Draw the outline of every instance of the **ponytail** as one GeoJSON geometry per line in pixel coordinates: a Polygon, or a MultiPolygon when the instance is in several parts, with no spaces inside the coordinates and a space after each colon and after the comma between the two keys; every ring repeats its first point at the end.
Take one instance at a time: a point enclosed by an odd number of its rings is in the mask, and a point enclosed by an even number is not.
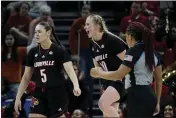
{"type": "Polygon", "coordinates": [[[135,40],[140,42],[143,41],[145,46],[144,45],[145,59],[146,64],[151,72],[152,70],[153,72],[154,63],[155,65],[154,58],[154,54],[152,41],[153,41],[152,33],[150,32],[148,28],[147,28],[142,24],[138,22],[133,22],[128,26],[127,30],[127,34],[128,33],[133,36],[135,40]]]}
{"type": "Polygon", "coordinates": [[[142,37],[144,42],[145,48],[144,46],[145,53],[145,57],[146,65],[149,67],[150,71],[153,71],[154,65],[155,64],[154,60],[154,56],[153,52],[154,54],[153,46],[152,41],[153,43],[153,38],[151,32],[148,30],[150,29],[144,28],[142,35],[142,37]]]}
{"type": "Polygon", "coordinates": [[[63,48],[66,49],[65,47],[60,41],[55,33],[54,28],[53,26],[49,26],[51,27],[51,37],[54,37],[51,39],[53,40],[51,41],[56,43],[63,48]]]}

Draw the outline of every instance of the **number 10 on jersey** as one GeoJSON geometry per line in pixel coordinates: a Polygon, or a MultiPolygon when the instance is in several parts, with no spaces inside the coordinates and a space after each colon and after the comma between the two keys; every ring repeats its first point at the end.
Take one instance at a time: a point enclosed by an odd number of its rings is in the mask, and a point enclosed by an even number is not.
{"type": "Polygon", "coordinates": [[[40,71],[41,77],[42,82],[44,83],[48,80],[47,79],[45,72],[45,69],[41,69],[40,71]]]}
{"type": "Polygon", "coordinates": [[[104,61],[101,61],[100,64],[104,71],[108,71],[106,64],[104,61]]]}

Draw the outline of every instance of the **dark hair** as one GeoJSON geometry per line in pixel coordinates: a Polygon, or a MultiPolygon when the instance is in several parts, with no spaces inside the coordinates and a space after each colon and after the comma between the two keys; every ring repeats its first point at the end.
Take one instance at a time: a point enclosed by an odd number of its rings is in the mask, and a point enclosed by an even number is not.
{"type": "MultiPolygon", "coordinates": [[[[12,47],[11,59],[17,62],[18,60],[17,46],[17,40],[12,34],[8,33],[7,33],[4,38],[7,38],[5,37],[8,35],[12,35],[14,38],[14,45],[12,47]]],[[[5,62],[7,59],[8,49],[8,45],[7,47],[6,43],[4,43],[2,51],[2,62],[5,62]]],[[[6,40],[7,39],[5,39],[5,40],[6,40]]]]}
{"type": "Polygon", "coordinates": [[[100,30],[101,32],[105,31],[103,32],[108,32],[108,30],[104,20],[100,15],[92,14],[88,16],[90,17],[94,20],[93,21],[95,24],[100,26],[100,30]]]}
{"type": "Polygon", "coordinates": [[[135,40],[139,42],[144,42],[145,57],[146,65],[149,67],[150,71],[153,71],[154,64],[155,62],[154,63],[153,45],[152,43],[153,39],[152,34],[149,29],[145,27],[142,23],[137,22],[134,22],[130,23],[128,27],[126,32],[132,36],[132,38],[133,36],[135,40]]]}
{"type": "Polygon", "coordinates": [[[55,33],[54,28],[55,27],[51,26],[48,22],[43,22],[45,21],[41,22],[38,24],[44,26],[44,27],[46,31],[51,31],[51,35],[50,38],[51,36],[51,41],[58,44],[59,45],[63,48],[65,49],[65,46],[63,46],[55,33]]]}
{"type": "Polygon", "coordinates": [[[28,10],[30,10],[30,4],[28,2],[24,2],[22,3],[21,3],[19,8],[21,8],[23,4],[26,4],[28,6],[28,10]]]}
{"type": "Polygon", "coordinates": [[[43,21],[38,24],[39,25],[45,26],[44,27],[47,32],[48,31],[50,30],[51,32],[52,29],[49,24],[50,23],[46,22],[43,21]]]}
{"type": "Polygon", "coordinates": [[[21,6],[24,4],[28,5],[28,10],[30,10],[30,4],[27,2],[22,2],[22,3],[15,7],[15,11],[18,12],[20,12],[21,6]]]}
{"type": "Polygon", "coordinates": [[[52,30],[53,42],[57,43],[59,45],[63,48],[66,49],[64,45],[61,43],[54,30],[54,28],[55,27],[51,26],[52,30]]]}

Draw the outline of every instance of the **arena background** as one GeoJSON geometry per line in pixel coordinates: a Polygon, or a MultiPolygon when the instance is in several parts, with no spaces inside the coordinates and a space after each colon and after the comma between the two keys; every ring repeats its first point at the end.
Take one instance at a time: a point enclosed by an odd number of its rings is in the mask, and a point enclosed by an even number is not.
{"type": "MultiPolygon", "coordinates": [[[[71,54],[71,51],[69,45],[69,33],[71,26],[75,19],[80,18],[81,14],[82,5],[87,4],[91,6],[91,13],[95,13],[101,15],[105,19],[108,29],[113,33],[119,35],[120,31],[120,24],[123,17],[128,16],[130,12],[131,5],[133,1],[47,1],[46,4],[51,7],[51,18],[53,19],[55,27],[55,32],[62,44],[66,47],[67,51],[71,54]]],[[[176,2],[163,2],[165,1],[159,2],[158,7],[160,11],[159,19],[160,19],[157,25],[157,31],[160,32],[156,35],[159,37],[155,45],[163,45],[163,39],[166,44],[166,50],[159,51],[163,54],[163,62],[164,66],[163,75],[163,84],[166,86],[168,91],[166,97],[162,101],[169,101],[163,105],[172,103],[175,108],[176,102],[176,65],[176,19],[175,15],[176,11],[176,2]],[[166,27],[169,26],[169,33],[166,33],[166,27]],[[167,17],[168,16],[168,23],[167,21],[167,17]]],[[[1,1],[1,46],[5,45],[4,44],[4,39],[3,35],[6,31],[6,25],[10,15],[11,15],[11,9],[8,8],[9,4],[13,2],[9,1],[1,1]]],[[[99,97],[100,97],[101,81],[96,79],[93,85],[93,105],[90,117],[92,116],[97,118],[98,117],[102,117],[102,114],[97,105],[99,97]]],[[[1,92],[1,108],[5,110],[5,107],[13,101],[7,97],[6,94],[1,92]]],[[[30,97],[26,102],[25,107],[26,111],[29,112],[30,97]]],[[[15,9],[17,13],[19,10],[18,5],[15,9]]],[[[25,44],[20,46],[26,46],[25,44]]],[[[0,69],[3,71],[3,68],[0,69]]],[[[2,84],[2,79],[1,82],[2,84]]]]}

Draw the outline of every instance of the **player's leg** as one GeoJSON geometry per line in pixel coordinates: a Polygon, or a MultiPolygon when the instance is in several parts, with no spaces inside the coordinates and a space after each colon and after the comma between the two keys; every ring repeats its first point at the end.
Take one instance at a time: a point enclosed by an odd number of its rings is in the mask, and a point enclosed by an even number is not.
{"type": "Polygon", "coordinates": [[[116,102],[111,105],[117,112],[119,115],[118,110],[119,112],[119,107],[120,103],[118,102],[116,102]]]}
{"type": "Polygon", "coordinates": [[[119,117],[117,110],[117,108],[114,108],[113,103],[117,102],[120,98],[120,94],[118,92],[114,87],[110,86],[105,90],[105,91],[101,97],[98,104],[99,106],[99,107],[103,113],[105,115],[109,117],[119,117]]]}
{"type": "Polygon", "coordinates": [[[43,90],[40,88],[36,88],[32,96],[31,103],[31,110],[29,114],[29,118],[32,118],[39,117],[37,118],[41,117],[39,118],[47,117],[46,104],[44,98],[45,100],[45,93],[41,91],[43,90]]]}
{"type": "Polygon", "coordinates": [[[103,112],[103,117],[106,118],[108,117],[108,115],[104,113],[103,112]]]}
{"type": "Polygon", "coordinates": [[[66,91],[64,87],[57,87],[59,88],[54,88],[48,91],[47,93],[48,99],[47,97],[48,102],[49,114],[50,117],[63,117],[61,118],[65,117],[65,114],[67,111],[69,101],[68,100],[68,96],[66,91]]]}
{"type": "Polygon", "coordinates": [[[64,115],[57,117],[60,118],[66,118],[65,114],[62,114],[64,115]]]}
{"type": "MultiPolygon", "coordinates": [[[[105,86],[107,85],[103,85],[100,91],[100,92],[102,96],[107,87],[105,86]]],[[[103,117],[106,118],[109,116],[105,113],[103,113],[103,117]]],[[[103,112],[103,111],[102,110],[102,112],[103,112]]]]}
{"type": "Polygon", "coordinates": [[[41,114],[31,113],[29,114],[29,118],[46,118],[46,116],[41,114]]]}

